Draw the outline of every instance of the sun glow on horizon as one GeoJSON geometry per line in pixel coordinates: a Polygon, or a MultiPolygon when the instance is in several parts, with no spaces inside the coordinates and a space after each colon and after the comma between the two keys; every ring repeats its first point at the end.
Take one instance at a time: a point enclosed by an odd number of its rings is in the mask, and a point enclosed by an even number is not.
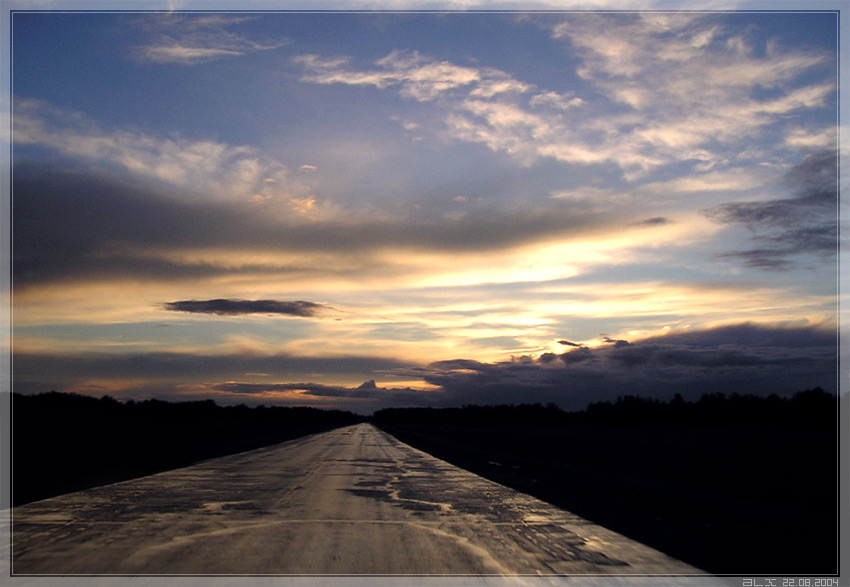
{"type": "Polygon", "coordinates": [[[822,386],[834,360],[825,349],[825,331],[837,328],[837,45],[835,13],[657,13],[613,12],[484,14],[260,13],[249,19],[219,18],[215,35],[198,34],[210,24],[190,11],[168,22],[145,14],[43,12],[14,13],[14,276],[13,308],[15,388],[28,392],[56,388],[94,394],[111,387],[122,397],[195,397],[209,392],[222,400],[372,407],[422,402],[509,401],[514,397],[575,402],[584,397],[569,385],[609,395],[623,372],[659,382],[659,394],[678,381],[712,381],[707,364],[740,382],[772,376],[784,384],[816,376],[822,386]],[[345,36],[327,33],[327,18],[346,25],[345,36]],[[223,48],[221,39],[240,39],[239,52],[223,48]],[[127,91],[144,72],[146,92],[127,91]],[[162,46],[164,38],[193,52],[162,46]]]}

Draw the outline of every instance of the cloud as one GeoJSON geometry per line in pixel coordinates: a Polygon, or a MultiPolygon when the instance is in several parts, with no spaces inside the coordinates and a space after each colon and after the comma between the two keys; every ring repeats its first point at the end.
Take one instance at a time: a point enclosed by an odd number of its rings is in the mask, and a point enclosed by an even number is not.
{"type": "Polygon", "coordinates": [[[825,149],[836,147],[838,134],[836,126],[819,130],[795,127],[788,130],[785,140],[785,144],[792,148],[813,149],[825,149]]]}
{"type": "Polygon", "coordinates": [[[391,407],[438,407],[444,394],[439,390],[429,390],[415,389],[409,387],[399,388],[378,386],[374,380],[369,380],[358,386],[352,387],[311,383],[263,383],[229,382],[198,386],[185,390],[199,397],[205,394],[233,403],[248,398],[256,402],[291,405],[327,405],[330,401],[334,407],[348,410],[363,414],[369,414],[381,409],[391,407]]]}
{"type": "MultiPolygon", "coordinates": [[[[582,346],[577,350],[561,354],[557,358],[566,366],[574,365],[593,359],[593,353],[589,348],[582,346]]],[[[549,363],[548,359],[545,363],[549,363]]]]}
{"type": "Polygon", "coordinates": [[[389,358],[353,355],[332,357],[305,356],[282,353],[264,354],[199,354],[188,352],[114,353],[60,353],[14,352],[15,391],[35,392],[64,389],[89,380],[120,383],[128,380],[135,385],[153,388],[159,385],[163,391],[182,385],[198,385],[214,381],[227,381],[236,373],[262,373],[264,377],[289,378],[300,378],[312,373],[320,373],[328,377],[343,375],[373,374],[410,365],[410,363],[389,358]]]}
{"type": "Polygon", "coordinates": [[[707,330],[688,330],[632,341],[604,337],[601,347],[576,346],[564,353],[518,356],[509,361],[487,362],[465,359],[442,360],[422,366],[386,358],[353,356],[329,358],[275,354],[270,355],[166,353],[120,354],[78,354],[14,353],[15,390],[28,393],[57,389],[89,389],[100,394],[120,389],[120,397],[220,396],[236,402],[242,395],[280,403],[306,403],[324,398],[339,400],[334,405],[366,412],[384,407],[411,405],[450,406],[469,404],[554,402],[568,409],[581,409],[593,401],[611,400],[627,394],[670,399],[676,392],[693,399],[704,393],[788,394],[816,386],[834,389],[838,370],[836,330],[814,326],[770,327],[746,323],[707,330]],[[303,378],[319,371],[327,376],[370,374],[372,378],[355,387],[315,383],[303,378]],[[389,388],[374,383],[377,377],[410,378],[425,381],[429,388],[389,388]],[[258,373],[278,381],[232,381],[232,373],[258,373]]]}
{"type": "Polygon", "coordinates": [[[77,161],[99,164],[102,168],[144,181],[158,183],[160,188],[179,188],[183,197],[198,200],[247,200],[255,196],[287,198],[306,191],[305,187],[291,177],[288,168],[249,146],[231,145],[211,140],[192,140],[175,136],[166,137],[132,131],[108,129],[97,124],[82,113],[64,110],[38,100],[17,100],[15,106],[13,141],[17,145],[35,145],[48,148],[77,161]]]}
{"type": "Polygon", "coordinates": [[[357,71],[348,67],[350,59],[346,57],[327,58],[316,55],[303,55],[292,58],[291,62],[304,68],[303,81],[320,84],[370,85],[380,89],[397,85],[402,96],[422,102],[432,101],[449,91],[466,86],[472,86],[472,94],[488,97],[507,92],[524,92],[531,86],[512,79],[506,74],[496,69],[479,69],[458,65],[424,56],[415,51],[394,51],[374,63],[379,69],[357,71]]]}
{"type": "Polygon", "coordinates": [[[635,83],[623,85],[630,91],[621,95],[625,103],[639,108],[648,97],[649,81],[656,81],[662,100],[685,99],[684,107],[722,96],[731,88],[749,89],[758,84],[773,88],[797,76],[802,71],[823,62],[824,56],[801,52],[789,53],[767,50],[761,55],[744,35],[727,30],[723,16],[692,13],[643,13],[614,15],[588,14],[568,17],[551,27],[552,36],[569,42],[584,57],[579,73],[582,77],[596,81],[604,88],[616,92],[615,86],[608,84],[613,80],[631,80],[635,83]],[[687,96],[688,89],[700,89],[709,95],[687,96]],[[690,66],[701,64],[705,69],[689,71],[690,66]]]}
{"type": "Polygon", "coordinates": [[[171,311],[233,316],[251,314],[277,314],[304,317],[313,317],[330,308],[324,305],[305,301],[250,300],[222,299],[214,299],[202,301],[179,301],[164,303],[164,309],[171,311]]]}
{"type": "Polygon", "coordinates": [[[345,409],[367,414],[385,407],[438,405],[444,394],[440,390],[376,385],[373,378],[356,387],[311,382],[308,378],[320,372],[324,378],[349,379],[366,375],[374,378],[385,372],[412,366],[408,362],[372,356],[350,356],[324,357],[283,354],[260,355],[242,354],[197,354],[186,352],[169,352],[126,354],[116,353],[37,353],[15,352],[13,358],[15,376],[13,392],[38,393],[53,390],[101,396],[107,394],[117,398],[142,400],[152,398],[173,401],[209,398],[224,404],[247,403],[273,405],[307,405],[345,409]],[[245,373],[246,377],[263,378],[262,383],[233,380],[233,373],[245,373]]]}
{"type": "Polygon", "coordinates": [[[636,224],[644,226],[657,226],[667,224],[671,222],[668,218],[660,216],[655,217],[651,217],[637,222],[636,224]]]}
{"type": "Polygon", "coordinates": [[[797,86],[801,74],[829,63],[828,56],[800,51],[758,50],[744,34],[729,30],[722,16],[681,13],[671,14],[649,14],[635,15],[607,15],[593,14],[570,16],[552,28],[553,38],[566,40],[584,59],[577,72],[613,101],[629,108],[622,115],[599,121],[599,127],[616,134],[623,145],[644,154],[648,161],[670,162],[692,159],[715,165],[727,157],[724,147],[751,140],[773,123],[783,123],[779,116],[796,110],[826,106],[827,97],[836,91],[834,80],[814,82],[806,86],[797,86]],[[776,91],[764,99],[757,96],[760,88],[770,88],[776,91]]]}
{"type": "MultiPolygon", "coordinates": [[[[671,163],[686,163],[702,171],[733,162],[743,146],[775,125],[790,125],[787,115],[801,110],[826,107],[836,90],[831,56],[799,50],[780,51],[772,40],[764,47],[754,46],[746,30],[732,30],[724,16],[682,13],[606,14],[580,13],[559,18],[530,16],[557,41],[568,43],[579,60],[576,72],[580,79],[567,91],[557,92],[531,84],[494,68],[459,65],[413,52],[395,51],[375,63],[376,68],[359,68],[347,57],[298,56],[292,61],[303,68],[302,82],[327,84],[368,85],[382,90],[395,89],[404,97],[435,104],[441,113],[443,132],[456,140],[483,144],[495,152],[505,153],[527,167],[546,159],[578,165],[616,164],[630,182],[671,163]],[[579,106],[582,116],[569,116],[579,106]],[[803,81],[814,70],[817,74],[803,81]]],[[[789,133],[789,142],[813,144],[823,139],[789,133]]],[[[706,178],[708,189],[721,189],[720,178],[706,178]]]]}
{"type": "Polygon", "coordinates": [[[17,287],[58,280],[124,279],[189,280],[230,275],[278,275],[291,280],[298,277],[341,276],[356,277],[433,270],[434,255],[455,255],[506,251],[556,239],[580,238],[605,232],[620,225],[619,217],[586,210],[583,203],[566,201],[550,207],[513,210],[480,209],[450,220],[438,214],[368,216],[358,210],[337,218],[314,218],[305,223],[301,214],[268,214],[265,209],[225,200],[201,202],[159,187],[98,174],[18,166],[14,173],[15,225],[14,270],[17,287]]]}
{"type": "Polygon", "coordinates": [[[741,324],[714,329],[676,333],[632,342],[605,338],[606,345],[594,348],[583,347],[560,354],[546,353],[536,357],[526,356],[503,362],[489,363],[465,360],[440,361],[423,367],[392,371],[398,375],[417,376],[445,391],[445,404],[554,402],[568,409],[581,409],[590,402],[608,400],[628,394],[667,398],[678,392],[689,398],[696,398],[705,393],[723,393],[786,394],[820,385],[828,389],[834,388],[838,372],[836,331],[814,327],[778,328],[741,324]]]}
{"type": "Polygon", "coordinates": [[[758,168],[753,169],[754,168],[732,168],[721,171],[713,171],[705,173],[698,173],[668,181],[647,183],[640,187],[641,192],[653,194],[662,194],[669,193],[686,194],[704,192],[718,192],[745,191],[760,187],[764,185],[767,175],[765,171],[758,168]]]}
{"type": "Polygon", "coordinates": [[[208,389],[230,393],[249,394],[265,394],[271,392],[294,392],[310,396],[359,399],[380,399],[387,404],[396,405],[418,405],[435,404],[434,400],[442,394],[438,392],[418,390],[410,388],[393,388],[379,387],[373,379],[354,387],[338,386],[313,383],[257,383],[229,382],[210,385],[208,389]]]}
{"type": "Polygon", "coordinates": [[[162,46],[152,46],[141,48],[140,53],[144,60],[159,63],[179,63],[185,65],[214,60],[222,57],[243,55],[244,52],[232,49],[202,48],[204,47],[188,47],[175,43],[162,46]]]}
{"type": "Polygon", "coordinates": [[[279,48],[292,42],[288,39],[258,42],[230,30],[252,18],[223,14],[203,14],[191,15],[170,13],[138,20],[138,26],[147,32],[151,37],[148,43],[135,48],[133,55],[136,61],[161,64],[195,65],[227,57],[242,56],[251,53],[279,48]]]}
{"type": "Polygon", "coordinates": [[[706,217],[723,224],[741,224],[747,226],[753,234],[752,239],[761,246],[751,249],[726,253],[727,257],[742,259],[747,265],[755,268],[780,270],[789,268],[793,265],[791,257],[808,253],[830,257],[836,254],[838,240],[838,193],[837,176],[838,166],[837,151],[825,150],[809,155],[805,160],[788,171],[784,179],[785,186],[792,193],[793,197],[754,202],[731,202],[705,210],[706,217]]]}
{"type": "Polygon", "coordinates": [[[359,70],[353,67],[349,57],[324,57],[317,55],[303,55],[292,58],[291,62],[303,68],[302,82],[322,84],[370,85],[378,89],[397,87],[401,96],[421,102],[436,102],[445,110],[444,129],[452,138],[486,144],[493,151],[509,153],[527,166],[542,158],[582,163],[597,163],[610,160],[611,152],[601,150],[581,141],[560,118],[562,111],[581,105],[584,101],[568,92],[561,94],[551,91],[538,92],[536,86],[519,80],[496,68],[463,66],[408,51],[394,51],[374,63],[379,69],[359,70]],[[525,95],[525,102],[516,102],[525,95]]]}
{"type": "Polygon", "coordinates": [[[17,166],[13,192],[15,207],[13,216],[16,232],[13,260],[17,287],[52,279],[148,276],[164,279],[179,277],[190,279],[216,272],[214,268],[201,265],[178,265],[167,260],[136,254],[134,250],[157,244],[164,246],[209,246],[231,239],[235,245],[241,241],[239,227],[249,223],[248,216],[220,202],[203,205],[166,198],[153,190],[140,188],[128,182],[72,172],[49,172],[17,166]]]}
{"type": "Polygon", "coordinates": [[[314,383],[253,383],[229,381],[224,383],[212,384],[204,387],[211,390],[239,394],[254,395],[278,392],[294,392],[311,395],[337,397],[344,397],[351,393],[354,389],[341,386],[332,386],[314,383]]]}
{"type": "Polygon", "coordinates": [[[561,110],[567,110],[585,104],[585,101],[571,93],[561,94],[552,91],[548,91],[533,96],[529,102],[530,106],[546,105],[554,107],[561,110]]]}

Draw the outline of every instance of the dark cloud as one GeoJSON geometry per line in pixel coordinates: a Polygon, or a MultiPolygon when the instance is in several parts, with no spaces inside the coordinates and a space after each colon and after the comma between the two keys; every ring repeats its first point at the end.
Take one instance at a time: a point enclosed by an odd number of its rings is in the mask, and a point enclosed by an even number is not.
{"type": "Polygon", "coordinates": [[[615,340],[597,348],[575,347],[561,354],[546,353],[538,357],[522,356],[496,364],[466,359],[445,360],[423,366],[387,359],[364,357],[326,358],[279,355],[199,355],[179,353],[60,355],[16,352],[13,356],[14,390],[29,393],[72,388],[76,384],[90,382],[105,386],[96,393],[109,393],[109,380],[141,382],[120,393],[120,397],[156,397],[167,399],[208,391],[213,395],[227,393],[267,402],[277,401],[261,394],[276,391],[300,391],[305,403],[311,398],[336,398],[335,407],[349,406],[362,414],[388,406],[456,406],[474,404],[553,402],[567,409],[581,409],[593,401],[612,400],[627,394],[670,399],[676,392],[692,400],[705,393],[786,394],[818,386],[828,390],[836,390],[838,344],[835,330],[807,327],[767,328],[748,323],[716,329],[678,333],[630,342],[615,340]],[[357,387],[350,387],[309,382],[312,373],[371,376],[376,379],[401,377],[421,379],[438,388],[431,390],[380,387],[372,378],[357,387]],[[295,383],[231,381],[234,373],[262,373],[266,377],[308,382],[295,383]]]}
{"type": "Polygon", "coordinates": [[[608,358],[613,361],[622,363],[630,367],[643,364],[649,364],[664,367],[708,367],[713,368],[755,366],[775,366],[788,360],[788,357],[765,357],[759,354],[736,349],[713,348],[709,349],[703,348],[694,349],[686,346],[669,345],[654,345],[649,344],[637,346],[632,345],[628,350],[622,350],[611,353],[608,358]]]}
{"type": "Polygon", "coordinates": [[[243,231],[248,219],[223,205],[212,203],[200,205],[172,200],[137,185],[97,176],[64,171],[52,171],[16,166],[13,190],[13,219],[14,233],[13,256],[16,287],[49,280],[154,276],[159,279],[178,278],[193,279],[217,273],[216,268],[200,264],[188,265],[138,255],[138,249],[148,247],[212,246],[228,240],[237,246],[244,241],[243,231]]]}
{"type": "Polygon", "coordinates": [[[739,324],[703,330],[692,330],[644,339],[637,344],[674,344],[687,346],[693,348],[727,348],[729,344],[742,348],[785,348],[789,349],[804,348],[835,348],[837,343],[835,331],[830,329],[791,326],[783,327],[769,327],[748,323],[739,324]]]}
{"type": "Polygon", "coordinates": [[[330,397],[358,397],[362,398],[373,397],[378,388],[368,389],[361,389],[361,387],[352,388],[341,386],[333,386],[315,383],[262,383],[226,382],[208,386],[209,389],[222,392],[253,395],[271,392],[296,392],[313,396],[330,397]]]}
{"type": "Polygon", "coordinates": [[[120,354],[116,353],[60,354],[14,352],[13,356],[14,382],[15,391],[36,392],[65,389],[81,381],[94,380],[148,380],[154,386],[159,383],[164,387],[174,384],[225,381],[232,378],[234,373],[260,373],[272,377],[288,378],[303,377],[312,373],[321,373],[329,375],[371,374],[408,366],[405,362],[377,357],[357,356],[324,358],[296,356],[284,354],[264,355],[233,354],[227,355],[205,355],[172,352],[120,354]]]}
{"type": "Polygon", "coordinates": [[[315,390],[321,394],[324,389],[338,389],[333,387],[314,383],[257,383],[235,382],[231,382],[213,384],[208,386],[209,389],[230,393],[251,395],[260,394],[271,392],[296,391],[306,392],[312,394],[315,390]]]}
{"type": "Polygon", "coordinates": [[[717,206],[703,211],[709,218],[722,224],[744,224],[754,233],[752,239],[760,245],[751,249],[726,253],[724,257],[743,260],[748,266],[761,269],[784,270],[793,266],[792,257],[809,252],[825,256],[835,256],[838,241],[837,206],[838,197],[837,174],[838,167],[837,151],[829,150],[810,155],[804,161],[787,172],[784,178],[784,185],[794,197],[758,202],[733,202],[717,206]]]}
{"type": "MultiPolygon", "coordinates": [[[[164,193],[147,184],[74,170],[59,170],[15,165],[13,186],[14,272],[16,288],[49,281],[101,279],[146,279],[195,281],[200,278],[246,273],[314,274],[324,268],[308,265],[269,266],[258,263],[227,267],[200,262],[179,262],[179,255],[156,256],[149,251],[214,250],[316,252],[366,259],[365,253],[389,249],[444,252],[492,250],[549,239],[556,235],[586,234],[619,224],[619,220],[581,209],[578,204],[562,203],[559,208],[502,211],[481,209],[449,221],[441,215],[420,211],[421,216],[391,219],[285,221],[250,203],[199,201],[164,193]]],[[[351,276],[362,276],[363,267],[351,267],[351,276]]]]}
{"type": "Polygon", "coordinates": [[[719,256],[723,258],[743,261],[746,266],[757,269],[779,271],[790,270],[794,265],[793,261],[789,260],[788,257],[793,252],[783,249],[756,248],[729,253],[725,253],[719,256]]]}
{"type": "Polygon", "coordinates": [[[575,343],[567,340],[560,340],[559,339],[558,344],[563,345],[575,347],[582,347],[585,346],[579,343],[575,343]]]}
{"type": "Polygon", "coordinates": [[[526,357],[498,363],[482,363],[474,361],[443,361],[415,369],[403,369],[394,373],[420,377],[445,389],[444,401],[448,404],[554,402],[568,409],[580,409],[593,401],[612,400],[622,395],[630,394],[670,399],[676,392],[694,399],[705,393],[786,394],[817,386],[834,390],[837,376],[837,344],[835,331],[811,327],[795,328],[768,328],[747,324],[707,330],[679,333],[632,342],[610,339],[608,345],[596,348],[580,348],[558,355],[547,353],[537,358],[526,357]]]}
{"type": "Polygon", "coordinates": [[[662,217],[652,217],[643,220],[636,223],[638,225],[654,226],[659,225],[666,224],[670,222],[668,218],[662,217]]]}
{"type": "MultiPolygon", "coordinates": [[[[250,383],[228,382],[208,386],[209,390],[223,393],[265,397],[270,392],[296,392],[301,398],[301,403],[309,403],[312,398],[326,398],[343,400],[335,405],[360,413],[367,414],[386,407],[435,407],[441,405],[444,395],[442,391],[426,391],[409,388],[395,388],[379,387],[374,380],[369,380],[356,387],[335,386],[312,383],[250,383]]],[[[287,403],[298,403],[298,399],[290,399],[287,403]]]]}
{"type": "Polygon", "coordinates": [[[579,363],[590,359],[594,356],[591,350],[586,347],[582,347],[578,350],[565,353],[560,355],[559,358],[565,365],[570,365],[579,363]]]}
{"type": "Polygon", "coordinates": [[[177,301],[164,304],[166,310],[182,312],[222,315],[269,314],[278,314],[305,317],[313,317],[330,307],[315,303],[304,301],[250,300],[226,299],[214,299],[202,301],[177,301]]]}
{"type": "Polygon", "coordinates": [[[603,341],[609,344],[614,344],[615,348],[619,348],[625,346],[630,346],[631,343],[625,340],[620,339],[616,340],[611,338],[607,336],[604,336],[603,341]]]}
{"type": "Polygon", "coordinates": [[[250,383],[230,382],[215,384],[208,388],[229,393],[250,394],[261,394],[269,392],[293,391],[314,396],[331,397],[362,398],[375,398],[398,392],[414,392],[409,387],[403,390],[378,387],[374,380],[369,380],[356,387],[334,386],[315,383],[250,383]]]}

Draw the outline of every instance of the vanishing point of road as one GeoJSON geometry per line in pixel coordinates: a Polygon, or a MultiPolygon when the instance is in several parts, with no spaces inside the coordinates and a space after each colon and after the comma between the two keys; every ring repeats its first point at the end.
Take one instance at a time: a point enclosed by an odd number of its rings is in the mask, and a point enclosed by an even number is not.
{"type": "Polygon", "coordinates": [[[554,506],[467,472],[404,444],[369,424],[359,424],[126,482],[99,487],[21,506],[12,511],[12,575],[23,575],[648,575],[698,575],[702,572],[657,551],[554,506]]]}

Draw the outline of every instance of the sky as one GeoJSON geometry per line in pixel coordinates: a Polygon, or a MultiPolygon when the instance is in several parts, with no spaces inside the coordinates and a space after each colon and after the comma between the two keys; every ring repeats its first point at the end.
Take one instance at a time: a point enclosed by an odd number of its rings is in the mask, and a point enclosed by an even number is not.
{"type": "Polygon", "coordinates": [[[838,16],[836,12],[653,11],[347,12],[77,12],[13,11],[11,40],[13,336],[13,389],[24,394],[55,390],[121,399],[214,400],[221,404],[308,405],[368,413],[385,407],[552,402],[569,410],[628,394],[670,399],[676,392],[693,401],[704,393],[789,394],[816,386],[838,391],[838,16]]]}

